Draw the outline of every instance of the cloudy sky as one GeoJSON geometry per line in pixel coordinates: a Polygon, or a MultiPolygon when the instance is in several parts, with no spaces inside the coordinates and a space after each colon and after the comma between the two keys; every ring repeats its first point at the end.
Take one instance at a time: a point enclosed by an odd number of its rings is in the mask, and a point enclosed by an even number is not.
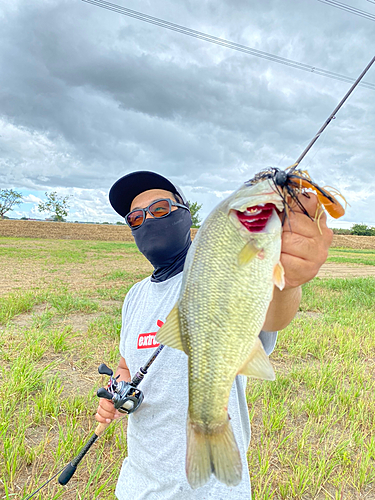
{"type": "MultiPolygon", "coordinates": [[[[153,170],[168,177],[182,188],[188,199],[201,203],[203,217],[224,197],[263,168],[270,166],[285,168],[295,161],[349,88],[350,84],[206,42],[101,8],[79,0],[2,0],[0,11],[0,189],[15,189],[23,194],[25,202],[7,216],[45,217],[37,212],[38,201],[45,199],[44,192],[57,191],[61,196],[72,195],[68,220],[116,222],[120,220],[108,203],[108,189],[120,177],[133,170],[153,170]]],[[[156,0],[152,1],[118,0],[119,5],[268,53],[353,78],[357,77],[375,54],[375,23],[317,0],[156,0]]],[[[350,204],[343,221],[334,221],[330,227],[349,227],[356,221],[375,226],[375,89],[359,86],[301,164],[320,185],[330,185],[340,190],[350,204]]],[[[341,0],[346,4],[375,15],[375,2],[368,0],[341,0]]],[[[363,80],[375,84],[375,63],[363,80]]]]}

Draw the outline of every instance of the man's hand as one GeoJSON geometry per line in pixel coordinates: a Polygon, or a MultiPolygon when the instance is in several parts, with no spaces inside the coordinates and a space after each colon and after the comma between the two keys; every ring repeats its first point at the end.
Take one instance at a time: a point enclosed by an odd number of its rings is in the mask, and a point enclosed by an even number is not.
{"type": "MultiPolygon", "coordinates": [[[[284,223],[282,237],[281,260],[285,273],[286,288],[294,288],[308,282],[316,276],[320,268],[327,258],[328,254],[328,250],[333,238],[333,234],[332,230],[328,228],[326,223],[327,219],[325,212],[319,217],[319,224],[302,213],[301,209],[293,204],[293,211],[289,211],[288,217],[284,223]]],[[[308,192],[308,197],[304,195],[299,195],[298,198],[306,210],[313,219],[315,218],[317,209],[317,195],[308,192]]]]}
{"type": "MultiPolygon", "coordinates": [[[[95,416],[96,420],[101,423],[110,423],[113,419],[117,419],[123,417],[124,415],[114,408],[114,405],[112,401],[102,398],[100,400],[97,412],[95,416]]],[[[123,357],[120,357],[119,365],[115,374],[115,377],[119,376],[118,381],[122,380],[126,382],[130,382],[131,378],[130,373],[125,360],[123,357]]]]}
{"type": "Polygon", "coordinates": [[[110,401],[106,399],[100,398],[100,400],[97,412],[95,416],[96,420],[101,423],[110,423],[112,420],[120,418],[123,416],[119,411],[115,409],[114,404],[110,401]]]}
{"type": "MultiPolygon", "coordinates": [[[[285,288],[281,292],[275,285],[273,297],[269,307],[263,327],[264,331],[274,331],[284,329],[291,321],[297,312],[301,298],[301,285],[313,279],[317,274],[321,266],[327,259],[329,247],[332,241],[333,234],[326,224],[326,214],[322,213],[319,219],[319,224],[305,215],[297,206],[293,205],[293,212],[289,211],[288,219],[284,222],[282,237],[281,255],[280,259],[285,271],[285,288]]],[[[313,220],[316,216],[317,204],[317,196],[309,192],[308,197],[300,194],[299,199],[313,220]]]]}

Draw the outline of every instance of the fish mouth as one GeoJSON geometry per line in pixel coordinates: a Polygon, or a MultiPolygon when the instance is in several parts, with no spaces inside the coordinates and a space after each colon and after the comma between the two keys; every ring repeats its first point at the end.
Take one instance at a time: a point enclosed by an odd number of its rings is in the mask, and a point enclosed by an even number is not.
{"type": "Polygon", "coordinates": [[[245,228],[250,232],[258,233],[263,231],[266,227],[267,223],[271,216],[273,211],[277,207],[271,203],[261,204],[249,207],[243,212],[239,211],[235,211],[238,219],[245,228]]]}

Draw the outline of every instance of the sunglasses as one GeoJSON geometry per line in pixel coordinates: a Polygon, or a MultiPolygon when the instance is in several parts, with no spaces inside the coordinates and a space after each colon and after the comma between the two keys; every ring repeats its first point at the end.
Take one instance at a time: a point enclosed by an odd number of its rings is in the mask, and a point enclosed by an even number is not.
{"type": "Polygon", "coordinates": [[[186,206],[175,202],[169,199],[160,199],[154,201],[148,206],[144,208],[138,208],[128,213],[125,217],[125,222],[133,229],[140,227],[146,219],[146,213],[148,213],[154,218],[162,218],[168,216],[172,210],[172,206],[174,206],[188,210],[189,210],[186,206]]]}

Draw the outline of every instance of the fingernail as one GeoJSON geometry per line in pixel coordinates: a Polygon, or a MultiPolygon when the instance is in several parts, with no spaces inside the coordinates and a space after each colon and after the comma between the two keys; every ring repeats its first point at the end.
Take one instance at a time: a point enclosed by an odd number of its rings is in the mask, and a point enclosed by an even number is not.
{"type": "Polygon", "coordinates": [[[112,421],[110,419],[106,419],[106,423],[110,423],[112,421]]]}

